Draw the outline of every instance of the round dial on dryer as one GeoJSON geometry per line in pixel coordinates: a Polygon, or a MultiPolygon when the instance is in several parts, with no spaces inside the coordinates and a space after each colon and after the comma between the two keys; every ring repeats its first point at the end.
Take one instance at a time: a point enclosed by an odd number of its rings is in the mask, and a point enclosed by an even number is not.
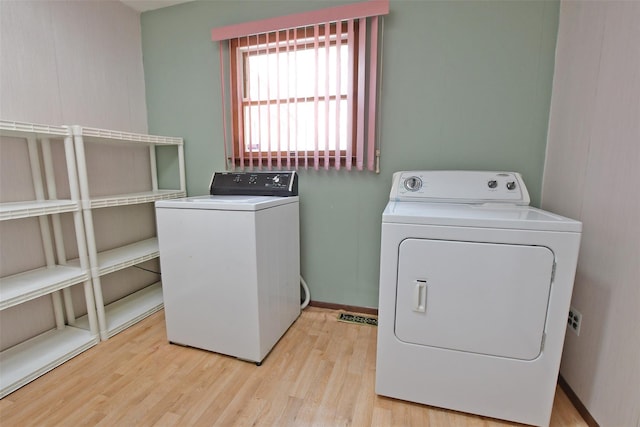
{"type": "Polygon", "coordinates": [[[406,190],[414,192],[420,190],[422,186],[422,181],[419,177],[415,176],[411,176],[411,177],[405,179],[404,182],[404,186],[406,190]]]}

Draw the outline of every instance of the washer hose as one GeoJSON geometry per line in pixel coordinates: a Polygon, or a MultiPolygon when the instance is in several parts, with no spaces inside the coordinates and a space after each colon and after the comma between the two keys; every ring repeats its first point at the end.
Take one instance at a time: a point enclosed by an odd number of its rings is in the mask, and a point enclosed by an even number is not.
{"type": "Polygon", "coordinates": [[[301,305],[301,309],[303,309],[307,307],[310,301],[310,292],[307,284],[303,278],[304,277],[300,276],[300,282],[304,290],[305,294],[305,298],[302,304],[301,305]]]}

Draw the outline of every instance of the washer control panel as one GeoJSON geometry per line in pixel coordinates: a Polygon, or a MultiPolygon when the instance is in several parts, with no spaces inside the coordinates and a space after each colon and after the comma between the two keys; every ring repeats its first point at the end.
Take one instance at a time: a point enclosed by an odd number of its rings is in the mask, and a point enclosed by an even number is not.
{"type": "Polygon", "coordinates": [[[285,197],[298,195],[298,176],[295,171],[261,172],[215,172],[212,177],[210,188],[210,195],[244,195],[267,196],[278,196],[285,197]]]}
{"type": "Polygon", "coordinates": [[[520,174],[515,172],[467,171],[403,171],[394,173],[390,199],[396,201],[412,201],[462,203],[505,203],[523,205],[528,205],[530,201],[528,192],[520,174]]]}

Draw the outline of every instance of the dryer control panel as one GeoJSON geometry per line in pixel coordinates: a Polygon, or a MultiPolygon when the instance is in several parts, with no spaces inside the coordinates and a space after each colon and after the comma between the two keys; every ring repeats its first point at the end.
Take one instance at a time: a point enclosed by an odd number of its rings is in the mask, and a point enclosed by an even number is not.
{"type": "Polygon", "coordinates": [[[529,205],[530,201],[528,191],[520,174],[515,172],[475,171],[403,171],[394,173],[390,197],[391,201],[406,201],[479,204],[488,203],[504,203],[520,205],[529,205]]]}
{"type": "Polygon", "coordinates": [[[243,195],[266,196],[276,196],[285,197],[298,195],[298,174],[294,171],[262,172],[253,171],[255,172],[215,172],[212,177],[210,188],[210,195],[243,195]]]}

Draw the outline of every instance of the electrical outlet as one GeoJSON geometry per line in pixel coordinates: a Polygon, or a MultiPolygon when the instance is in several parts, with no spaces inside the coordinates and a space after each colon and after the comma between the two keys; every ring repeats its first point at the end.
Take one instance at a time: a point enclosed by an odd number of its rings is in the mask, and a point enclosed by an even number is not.
{"type": "Polygon", "coordinates": [[[582,314],[577,310],[573,307],[571,307],[568,316],[568,326],[575,334],[579,336],[580,332],[580,328],[582,319],[582,314]]]}

